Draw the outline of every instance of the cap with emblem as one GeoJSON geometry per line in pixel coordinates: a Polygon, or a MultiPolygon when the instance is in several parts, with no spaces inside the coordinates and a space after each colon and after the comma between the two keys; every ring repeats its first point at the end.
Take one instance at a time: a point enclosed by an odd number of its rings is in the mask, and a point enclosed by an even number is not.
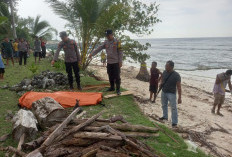
{"type": "Polygon", "coordinates": [[[63,37],[67,37],[68,36],[66,32],[64,31],[60,32],[59,34],[61,38],[63,37]]]}
{"type": "Polygon", "coordinates": [[[105,32],[106,36],[113,34],[113,31],[111,30],[106,30],[105,32]]]}

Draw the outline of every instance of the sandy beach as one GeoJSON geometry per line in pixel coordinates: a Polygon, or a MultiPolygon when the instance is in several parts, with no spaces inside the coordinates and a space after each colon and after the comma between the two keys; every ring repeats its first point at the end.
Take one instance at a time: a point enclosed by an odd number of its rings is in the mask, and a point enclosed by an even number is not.
{"type": "MultiPolygon", "coordinates": [[[[182,78],[182,99],[183,103],[178,105],[179,128],[186,129],[193,132],[197,132],[198,134],[202,135],[199,140],[206,144],[199,142],[195,143],[199,148],[208,153],[212,154],[213,150],[218,152],[217,156],[221,156],[232,157],[232,110],[231,102],[232,104],[231,96],[227,94],[225,103],[222,108],[221,111],[224,117],[216,116],[218,115],[211,114],[211,110],[214,99],[212,92],[214,81],[212,78],[201,78],[196,76],[192,76],[185,73],[181,73],[179,70],[182,78]]],[[[127,89],[133,92],[135,97],[138,99],[138,104],[144,114],[155,119],[162,116],[161,99],[160,93],[155,104],[148,101],[149,97],[149,83],[140,81],[135,78],[138,73],[139,69],[134,67],[123,66],[121,73],[122,87],[127,89]]],[[[89,68],[95,71],[97,76],[101,77],[105,80],[109,80],[108,79],[106,71],[106,67],[95,65],[91,65],[89,68]]],[[[164,124],[171,128],[171,123],[170,116],[171,118],[170,107],[169,110],[169,121],[164,124]]],[[[184,137],[185,137],[185,134],[179,134],[184,137]]]]}

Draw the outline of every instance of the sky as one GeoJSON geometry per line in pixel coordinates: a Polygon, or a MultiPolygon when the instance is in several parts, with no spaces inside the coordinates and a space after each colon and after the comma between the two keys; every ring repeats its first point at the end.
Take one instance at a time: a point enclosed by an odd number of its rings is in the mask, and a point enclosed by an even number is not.
{"type": "MultiPolygon", "coordinates": [[[[163,21],[157,24],[153,27],[154,31],[151,35],[147,36],[142,36],[138,37],[131,34],[132,38],[180,38],[203,37],[232,37],[232,0],[143,0],[144,3],[157,2],[159,5],[158,18],[163,21]]],[[[29,17],[27,16],[36,17],[37,15],[41,15],[41,19],[49,21],[52,27],[56,28],[59,32],[65,30],[66,21],[62,19],[54,13],[47,3],[42,0],[21,0],[17,8],[18,10],[18,14],[22,17],[29,17]]]]}

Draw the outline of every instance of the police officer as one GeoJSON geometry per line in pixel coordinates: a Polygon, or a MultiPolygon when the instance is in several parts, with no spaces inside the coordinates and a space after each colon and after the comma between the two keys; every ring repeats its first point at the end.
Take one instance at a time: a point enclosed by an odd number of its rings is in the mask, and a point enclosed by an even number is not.
{"type": "Polygon", "coordinates": [[[122,66],[123,53],[121,47],[121,43],[115,38],[114,38],[112,30],[106,30],[106,34],[107,40],[104,42],[96,49],[89,55],[90,58],[98,53],[103,49],[106,49],[107,59],[107,71],[109,78],[110,83],[111,87],[106,91],[115,91],[115,82],[116,84],[116,91],[119,96],[121,94],[120,89],[120,85],[121,81],[120,76],[120,69],[122,66]]]}
{"type": "Polygon", "coordinates": [[[73,88],[74,90],[73,84],[73,80],[72,69],[74,72],[77,84],[77,86],[78,90],[82,90],[80,83],[79,66],[80,62],[81,64],[81,59],[80,54],[78,49],[77,44],[74,40],[69,39],[67,34],[64,30],[63,32],[60,32],[60,37],[62,40],[59,44],[56,53],[54,54],[54,58],[51,64],[54,65],[55,61],[57,61],[60,53],[61,49],[63,49],[65,54],[65,61],[66,71],[68,75],[68,79],[71,91],[73,88]]]}

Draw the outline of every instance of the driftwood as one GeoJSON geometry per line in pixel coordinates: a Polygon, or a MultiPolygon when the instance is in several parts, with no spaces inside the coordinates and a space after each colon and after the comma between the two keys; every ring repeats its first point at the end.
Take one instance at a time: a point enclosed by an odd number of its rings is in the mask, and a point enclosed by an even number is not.
{"type": "Polygon", "coordinates": [[[5,148],[0,147],[0,151],[8,151],[14,153],[19,156],[22,157],[26,156],[26,153],[25,153],[21,151],[16,149],[16,148],[10,146],[5,148]]]}
{"type": "Polygon", "coordinates": [[[103,133],[97,132],[99,133],[93,132],[80,132],[78,133],[77,133],[73,136],[76,138],[92,139],[103,140],[112,140],[121,141],[122,139],[121,137],[116,135],[112,135],[108,133],[103,133]]]}
{"type": "Polygon", "coordinates": [[[103,114],[103,111],[101,112],[96,115],[94,115],[94,116],[83,123],[82,123],[77,126],[73,128],[67,132],[61,135],[57,138],[58,141],[61,140],[69,135],[78,131],[86,126],[87,126],[93,123],[99,116],[103,114]]]}
{"type": "Polygon", "coordinates": [[[30,111],[25,110],[21,109],[16,114],[13,119],[13,129],[12,134],[13,138],[17,141],[19,141],[22,135],[25,134],[26,137],[30,137],[31,138],[35,137],[38,130],[36,124],[37,126],[37,121],[32,112],[30,111]]]}
{"type": "Polygon", "coordinates": [[[122,133],[121,132],[114,129],[109,126],[105,128],[107,129],[106,130],[111,133],[117,135],[121,136],[123,140],[126,140],[124,141],[130,145],[130,146],[134,147],[134,148],[139,150],[145,154],[150,157],[158,157],[157,155],[153,155],[155,154],[153,153],[139,145],[138,145],[134,142],[126,137],[126,135],[122,133]]]}
{"type": "MultiPolygon", "coordinates": [[[[54,143],[54,140],[62,131],[72,119],[80,110],[80,108],[75,109],[62,123],[61,123],[57,129],[56,127],[56,130],[50,135],[49,136],[44,142],[40,148],[39,148],[27,155],[27,157],[41,156],[42,154],[39,152],[43,152],[47,146],[49,146],[53,141],[54,143]]],[[[83,113],[82,111],[81,116],[83,113]]]]}
{"type": "MultiPolygon", "coordinates": [[[[25,134],[23,134],[20,139],[18,145],[17,150],[20,151],[22,150],[22,145],[24,142],[25,138],[25,134]]],[[[15,154],[11,157],[16,157],[16,154],[15,154]]]]}
{"type": "Polygon", "coordinates": [[[178,144],[180,143],[174,138],[167,133],[166,132],[166,131],[161,128],[155,123],[153,123],[158,129],[170,138],[175,142],[178,144]]]}
{"type": "MultiPolygon", "coordinates": [[[[152,127],[148,127],[140,125],[133,125],[126,123],[121,124],[113,123],[100,122],[96,122],[91,125],[90,126],[90,127],[86,127],[85,129],[87,129],[91,130],[91,126],[92,127],[96,127],[108,125],[115,129],[122,131],[139,132],[145,132],[156,133],[160,130],[159,129],[152,127]]],[[[86,121],[86,119],[82,119],[84,120],[74,120],[73,122],[76,124],[80,124],[86,121]]],[[[95,128],[92,128],[93,129],[95,128]]]]}
{"type": "Polygon", "coordinates": [[[50,127],[56,124],[57,123],[53,120],[61,119],[65,118],[67,114],[63,107],[57,102],[54,99],[47,97],[44,98],[39,100],[32,103],[32,111],[36,117],[40,126],[41,127],[43,128],[50,127]]]}
{"type": "MultiPolygon", "coordinates": [[[[133,95],[133,92],[129,91],[124,91],[126,92],[121,92],[121,96],[129,95],[133,95]]],[[[105,95],[104,98],[106,99],[114,97],[117,97],[119,95],[115,94],[111,94],[109,95],[105,95]]]]}

